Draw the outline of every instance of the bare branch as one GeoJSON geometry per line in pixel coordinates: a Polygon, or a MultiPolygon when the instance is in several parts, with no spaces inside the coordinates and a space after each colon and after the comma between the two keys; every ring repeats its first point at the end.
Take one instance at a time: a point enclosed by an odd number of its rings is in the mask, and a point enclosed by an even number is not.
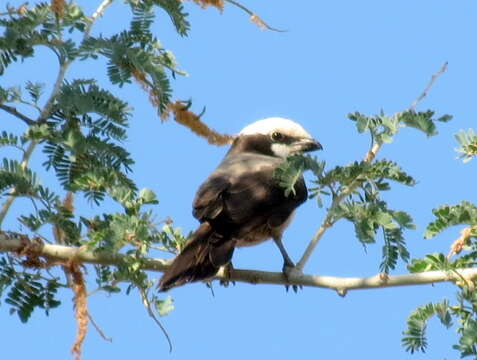
{"type": "Polygon", "coordinates": [[[35,122],[35,121],[26,116],[19,112],[18,111],[15,107],[8,106],[3,104],[0,104],[0,109],[1,109],[16,117],[20,119],[28,125],[30,126],[36,123],[35,122]]]}
{"type": "Polygon", "coordinates": [[[173,349],[173,347],[172,342],[168,333],[164,326],[162,324],[154,313],[152,306],[147,296],[147,294],[143,289],[139,288],[138,288],[140,292],[143,303],[149,315],[160,328],[166,338],[167,341],[169,346],[169,352],[171,353],[173,349]]]}
{"type": "Polygon", "coordinates": [[[92,15],[88,24],[84,32],[84,36],[83,40],[86,40],[90,35],[92,27],[97,18],[103,15],[106,8],[110,5],[111,5],[114,0],[103,0],[100,4],[96,10],[92,15]]]}
{"type": "MultiPolygon", "coordinates": [[[[293,273],[287,280],[282,272],[270,272],[253,270],[231,269],[228,274],[222,267],[213,279],[241,282],[253,284],[263,284],[292,285],[332,289],[342,296],[349,290],[366,289],[429,284],[440,282],[458,282],[464,279],[468,280],[477,279],[477,268],[470,268],[455,270],[451,272],[437,271],[399,275],[391,275],[384,277],[380,274],[368,277],[340,277],[293,273]]],[[[110,265],[114,266],[123,263],[127,255],[88,251],[82,247],[78,248],[60,245],[46,244],[36,239],[29,239],[26,235],[10,232],[0,231],[0,252],[11,252],[19,254],[26,248],[29,255],[35,254],[46,259],[51,266],[71,262],[110,265]]],[[[171,263],[171,260],[148,258],[142,261],[142,270],[164,272],[171,263]]]]}
{"type": "Polygon", "coordinates": [[[241,9],[249,15],[250,15],[250,20],[255,24],[261,28],[266,29],[277,32],[287,32],[287,30],[283,30],[272,27],[265,22],[256,14],[238,2],[233,0],[223,0],[241,9]]]}
{"type": "Polygon", "coordinates": [[[446,71],[448,66],[448,62],[446,61],[436,73],[432,75],[432,76],[429,82],[426,87],[423,91],[414,101],[409,108],[409,110],[411,110],[415,111],[418,104],[425,98],[437,79],[446,71]]]}
{"type": "MultiPolygon", "coordinates": [[[[88,317],[91,323],[95,329],[98,333],[105,341],[112,342],[112,338],[108,337],[95,321],[90,312],[88,312],[88,317]]],[[[88,295],[89,297],[89,294],[88,295]]]]}

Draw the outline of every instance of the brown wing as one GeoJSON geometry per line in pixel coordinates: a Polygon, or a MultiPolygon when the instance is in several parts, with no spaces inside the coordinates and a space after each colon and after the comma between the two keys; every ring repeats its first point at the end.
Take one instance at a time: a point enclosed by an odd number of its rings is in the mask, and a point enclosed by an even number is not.
{"type": "Polygon", "coordinates": [[[306,200],[307,192],[306,187],[302,179],[295,186],[296,194],[285,197],[283,188],[279,186],[278,182],[274,177],[274,170],[281,160],[267,156],[248,155],[244,154],[233,158],[223,163],[206,181],[199,189],[194,202],[194,216],[202,222],[208,220],[217,230],[221,230],[234,236],[240,235],[272,220],[275,226],[279,225],[286,220],[296,207],[306,200]]]}

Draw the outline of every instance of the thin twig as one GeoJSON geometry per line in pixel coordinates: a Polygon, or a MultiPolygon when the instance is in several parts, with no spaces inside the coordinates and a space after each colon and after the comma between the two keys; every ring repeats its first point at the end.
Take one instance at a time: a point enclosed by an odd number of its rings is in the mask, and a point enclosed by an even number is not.
{"type": "Polygon", "coordinates": [[[418,104],[425,98],[437,79],[446,71],[448,66],[448,62],[446,61],[436,73],[432,75],[432,76],[429,82],[426,87],[423,91],[414,101],[409,108],[409,110],[415,111],[418,104]]]}
{"type": "Polygon", "coordinates": [[[167,341],[169,346],[169,352],[172,352],[173,348],[172,342],[168,333],[164,326],[162,324],[153,312],[151,304],[148,298],[146,293],[143,289],[139,288],[139,289],[143,303],[147,311],[149,316],[153,319],[160,328],[166,338],[167,341]]]}
{"type": "Polygon", "coordinates": [[[245,12],[250,15],[251,19],[251,21],[258,25],[258,26],[272,31],[279,32],[287,32],[287,30],[283,30],[272,27],[262,20],[259,16],[243,5],[236,1],[232,0],[223,0],[241,9],[245,12]]]}
{"type": "Polygon", "coordinates": [[[36,123],[35,122],[35,121],[26,116],[19,112],[17,110],[15,107],[8,106],[4,104],[0,104],[0,109],[1,109],[16,117],[20,119],[28,125],[30,126],[36,123]]]}
{"type": "MultiPolygon", "coordinates": [[[[324,220],[310,241],[296,267],[299,271],[303,271],[304,267],[324,234],[334,221],[331,215],[333,211],[348,195],[352,194],[358,185],[359,181],[359,175],[347,188],[334,198],[326,216],[324,220]]],[[[448,62],[445,62],[439,70],[439,71],[432,75],[431,79],[424,90],[411,105],[408,110],[414,111],[419,103],[426,97],[429,91],[438,77],[446,71],[448,62]]],[[[364,161],[371,162],[374,160],[382,145],[382,143],[375,143],[370,150],[364,157],[364,161]]]]}
{"type": "Polygon", "coordinates": [[[108,337],[103,331],[97,324],[91,314],[88,311],[88,317],[91,323],[98,333],[105,341],[112,342],[112,338],[108,337]]]}

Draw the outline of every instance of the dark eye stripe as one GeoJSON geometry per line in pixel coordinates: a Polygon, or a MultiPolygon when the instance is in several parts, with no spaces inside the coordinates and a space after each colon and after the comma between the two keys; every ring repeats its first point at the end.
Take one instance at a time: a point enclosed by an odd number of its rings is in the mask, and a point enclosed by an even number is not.
{"type": "Polygon", "coordinates": [[[272,133],[272,137],[271,135],[273,141],[281,141],[283,138],[283,134],[279,132],[276,131],[272,133]]]}
{"type": "Polygon", "coordinates": [[[272,141],[275,142],[286,144],[290,144],[294,142],[295,140],[296,139],[292,137],[284,134],[277,131],[276,131],[272,133],[271,138],[272,141]]]}

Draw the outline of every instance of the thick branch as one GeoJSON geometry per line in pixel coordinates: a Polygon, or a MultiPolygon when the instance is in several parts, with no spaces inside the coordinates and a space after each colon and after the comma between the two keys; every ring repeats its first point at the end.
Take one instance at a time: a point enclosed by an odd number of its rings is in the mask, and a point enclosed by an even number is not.
{"type": "MultiPolygon", "coordinates": [[[[381,276],[380,274],[368,277],[346,277],[324,276],[304,274],[291,274],[288,281],[281,272],[272,272],[234,269],[230,270],[230,277],[222,268],[214,278],[225,280],[256,284],[263,284],[294,285],[332,289],[337,291],[340,295],[345,295],[348,290],[363,289],[429,284],[439,282],[450,282],[477,279],[477,268],[467,268],[450,272],[440,271],[432,271],[412,274],[381,276]]],[[[30,239],[25,235],[9,232],[0,232],[0,252],[12,252],[20,255],[27,254],[27,256],[39,256],[45,258],[50,265],[61,264],[73,261],[84,263],[116,266],[123,263],[127,256],[120,254],[113,254],[88,251],[84,248],[71,247],[60,245],[46,244],[37,239],[30,239]]],[[[144,259],[142,269],[145,270],[163,272],[168,268],[170,261],[163,259],[150,259],[144,259]]]]}

